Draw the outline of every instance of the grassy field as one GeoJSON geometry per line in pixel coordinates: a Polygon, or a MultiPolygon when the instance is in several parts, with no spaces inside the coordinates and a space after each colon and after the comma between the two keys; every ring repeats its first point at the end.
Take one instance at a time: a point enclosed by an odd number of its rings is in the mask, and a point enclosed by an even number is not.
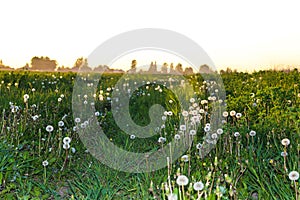
{"type": "MultiPolygon", "coordinates": [[[[122,102],[122,99],[114,100],[113,91],[127,92],[137,79],[145,80],[141,77],[124,79],[120,87],[115,87],[122,74],[107,74],[96,80],[91,78],[79,80],[88,87],[80,89],[81,94],[73,93],[76,73],[0,72],[0,105],[1,111],[0,130],[0,199],[176,199],[180,200],[197,199],[300,199],[299,186],[300,156],[300,74],[296,71],[288,73],[271,71],[261,71],[252,74],[242,73],[226,73],[221,75],[226,90],[226,99],[220,98],[220,91],[213,81],[205,80],[199,75],[186,76],[186,83],[174,78],[171,82],[169,76],[161,76],[165,85],[150,81],[133,92],[129,102],[130,117],[135,124],[145,126],[151,122],[151,114],[160,124],[153,131],[157,134],[149,138],[140,138],[133,134],[126,134],[115,121],[112,109],[112,102],[122,102]],[[143,152],[156,151],[171,141],[174,149],[184,136],[188,138],[188,149],[177,159],[165,158],[165,167],[151,172],[137,173],[124,172],[110,168],[94,157],[81,139],[89,128],[91,121],[84,120],[85,115],[74,117],[74,103],[84,111],[85,105],[95,108],[94,118],[102,128],[108,139],[117,146],[131,152],[143,152]],[[209,121],[213,107],[222,105],[225,109],[220,114],[222,126],[217,130],[210,129],[209,121]],[[186,94],[187,110],[183,109],[182,101],[169,88],[171,84],[181,96],[186,94]],[[149,108],[155,104],[160,104],[167,112],[149,114],[149,108]],[[202,158],[202,147],[211,143],[216,146],[202,158]],[[191,84],[194,93],[188,93],[185,84],[191,84]],[[95,93],[86,93],[90,87],[97,87],[95,93]],[[210,137],[204,135],[210,131],[210,137]]],[[[122,104],[114,104],[119,108],[122,104]]]]}

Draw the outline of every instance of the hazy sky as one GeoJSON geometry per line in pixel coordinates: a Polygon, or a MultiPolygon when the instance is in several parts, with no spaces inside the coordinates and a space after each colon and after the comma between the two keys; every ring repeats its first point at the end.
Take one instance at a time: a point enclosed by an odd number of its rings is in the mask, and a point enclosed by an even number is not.
{"type": "Polygon", "coordinates": [[[0,57],[6,65],[18,67],[24,66],[34,56],[47,56],[58,61],[59,65],[72,66],[77,58],[82,56],[86,57],[100,44],[115,35],[138,28],[162,28],[172,30],[183,34],[198,43],[209,55],[219,69],[228,67],[237,68],[249,71],[255,67],[269,67],[280,64],[293,65],[300,65],[300,16],[299,11],[300,1],[227,1],[176,1],[160,0],[144,1],[136,0],[116,1],[112,0],[108,1],[72,1],[54,0],[48,1],[18,0],[9,0],[0,2],[0,57]]]}

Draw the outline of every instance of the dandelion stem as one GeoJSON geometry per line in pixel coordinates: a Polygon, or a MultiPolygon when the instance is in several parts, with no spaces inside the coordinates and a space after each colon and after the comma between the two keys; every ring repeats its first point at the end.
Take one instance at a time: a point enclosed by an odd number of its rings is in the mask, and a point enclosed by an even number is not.
{"type": "Polygon", "coordinates": [[[296,181],[294,181],[295,192],[296,196],[296,200],[298,200],[298,194],[296,181]]]}

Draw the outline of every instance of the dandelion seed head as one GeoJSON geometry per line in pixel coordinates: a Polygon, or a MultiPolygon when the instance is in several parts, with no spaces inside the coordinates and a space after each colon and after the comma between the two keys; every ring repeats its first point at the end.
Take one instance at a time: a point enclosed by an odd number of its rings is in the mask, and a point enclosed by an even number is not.
{"type": "Polygon", "coordinates": [[[46,131],[48,132],[52,132],[54,130],[53,126],[49,125],[46,127],[46,131]]]}
{"type": "Polygon", "coordinates": [[[200,181],[195,183],[194,183],[193,187],[195,191],[200,191],[204,189],[204,184],[200,181]]]}
{"type": "Polygon", "coordinates": [[[183,186],[187,185],[189,181],[187,177],[184,175],[179,175],[176,180],[176,182],[179,186],[183,186]]]}
{"type": "Polygon", "coordinates": [[[290,140],[288,138],[284,138],[285,139],[282,139],[281,143],[283,144],[281,145],[288,146],[290,144],[290,140]]]}
{"type": "Polygon", "coordinates": [[[68,143],[64,143],[63,145],[63,149],[65,149],[66,150],[70,148],[70,144],[68,143]]]}
{"type": "Polygon", "coordinates": [[[295,181],[299,179],[299,173],[296,171],[291,171],[288,176],[289,176],[289,179],[293,181],[295,181]]]}
{"type": "Polygon", "coordinates": [[[49,164],[47,160],[46,160],[42,162],[42,165],[45,167],[49,165],[47,164],[49,164]]]}

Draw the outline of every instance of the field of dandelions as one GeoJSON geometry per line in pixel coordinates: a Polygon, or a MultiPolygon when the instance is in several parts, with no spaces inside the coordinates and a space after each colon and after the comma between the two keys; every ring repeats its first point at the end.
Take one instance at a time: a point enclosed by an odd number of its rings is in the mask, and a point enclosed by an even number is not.
{"type": "MultiPolygon", "coordinates": [[[[151,105],[158,103],[166,109],[165,113],[156,113],[162,124],[155,128],[157,135],[146,139],[137,137],[133,134],[126,134],[117,126],[111,112],[112,90],[128,90],[133,83],[130,79],[120,88],[115,88],[116,81],[123,75],[103,75],[100,80],[86,83],[88,87],[98,83],[97,93],[93,94],[95,111],[94,116],[103,129],[107,137],[116,145],[133,152],[145,152],[158,149],[171,141],[174,145],[185,137],[189,138],[189,149],[177,160],[166,157],[166,167],[152,172],[138,173],[127,173],[109,168],[93,157],[78,136],[78,131],[86,129],[90,126],[89,122],[72,115],[72,92],[76,74],[68,73],[0,72],[0,106],[1,110],[0,131],[0,199],[160,199],[164,200],[219,199],[300,199],[299,177],[300,167],[300,101],[300,74],[296,71],[288,73],[269,71],[264,71],[251,74],[243,73],[226,73],[221,75],[226,91],[226,99],[218,99],[218,89],[214,89],[214,81],[205,80],[199,75],[186,76],[186,80],[195,88],[194,96],[188,100],[191,107],[183,111],[174,94],[165,87],[171,84],[179,88],[187,83],[166,77],[166,85],[159,85],[151,80],[134,92],[130,100],[130,111],[132,120],[138,125],[147,125],[150,119],[148,111],[151,105]],[[213,131],[209,123],[211,104],[217,102],[226,106],[221,115],[221,127],[213,131]],[[216,146],[204,156],[200,155],[204,144],[214,144],[216,146]],[[210,131],[210,137],[203,137],[210,131]]],[[[91,97],[83,92],[75,98],[89,106],[91,97]]]]}

